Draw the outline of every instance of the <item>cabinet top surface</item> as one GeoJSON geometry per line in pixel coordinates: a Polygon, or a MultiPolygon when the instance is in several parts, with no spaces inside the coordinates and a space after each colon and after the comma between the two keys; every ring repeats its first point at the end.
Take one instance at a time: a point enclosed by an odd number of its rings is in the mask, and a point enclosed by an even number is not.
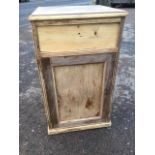
{"type": "Polygon", "coordinates": [[[84,6],[57,6],[43,7],[39,7],[29,16],[29,20],[33,21],[34,20],[45,20],[56,19],[60,19],[81,18],[106,17],[118,17],[125,16],[128,14],[127,12],[123,10],[117,9],[112,8],[99,5],[86,5],[84,6]]]}

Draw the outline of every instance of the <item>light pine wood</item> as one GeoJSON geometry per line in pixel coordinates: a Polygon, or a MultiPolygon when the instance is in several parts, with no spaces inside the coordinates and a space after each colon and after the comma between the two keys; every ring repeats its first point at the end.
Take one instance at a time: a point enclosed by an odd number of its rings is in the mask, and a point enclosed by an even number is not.
{"type": "Polygon", "coordinates": [[[39,56],[39,47],[38,38],[37,29],[34,23],[32,23],[32,27],[33,37],[35,49],[35,56],[38,69],[38,74],[39,76],[42,93],[43,101],[44,105],[45,113],[47,120],[48,126],[52,128],[53,126],[53,124],[50,111],[49,104],[47,97],[46,89],[45,84],[45,82],[43,76],[43,68],[41,60],[39,56]]]}
{"type": "Polygon", "coordinates": [[[70,19],[54,20],[49,20],[39,21],[35,21],[35,25],[39,27],[42,26],[51,26],[58,25],[56,26],[63,25],[77,25],[90,24],[94,24],[101,23],[99,24],[103,23],[101,24],[105,23],[103,24],[110,23],[119,23],[121,22],[121,18],[119,17],[116,18],[116,17],[112,18],[99,18],[83,19],[70,19]]]}
{"type": "Polygon", "coordinates": [[[48,134],[50,135],[64,133],[76,131],[80,131],[84,130],[93,129],[107,127],[111,126],[111,121],[109,122],[99,122],[88,124],[78,125],[80,126],[68,127],[57,128],[53,129],[55,128],[52,129],[48,127],[48,134]]]}
{"type": "Polygon", "coordinates": [[[46,26],[38,27],[38,31],[40,48],[41,53],[50,53],[50,51],[53,53],[70,52],[77,51],[82,54],[84,50],[85,51],[91,51],[92,48],[96,51],[102,49],[108,49],[112,48],[113,49],[117,48],[118,34],[117,36],[120,27],[120,23],[113,23],[111,24],[97,24],[85,25],[81,25],[75,26],[77,25],[63,26],[46,26]]]}
{"type": "Polygon", "coordinates": [[[100,64],[89,64],[81,65],[69,66],[55,67],[55,76],[57,93],[58,99],[59,111],[60,121],[70,120],[74,119],[87,118],[100,115],[101,94],[102,86],[102,82],[103,76],[102,78],[104,64],[102,63],[98,63],[100,64]]]}
{"type": "Polygon", "coordinates": [[[127,14],[125,11],[121,10],[98,6],[76,6],[72,7],[50,7],[37,9],[29,18],[32,24],[33,35],[35,46],[35,53],[41,84],[45,110],[48,126],[48,135],[75,131],[98,128],[111,126],[111,112],[112,98],[114,87],[119,56],[122,28],[123,30],[124,19],[127,14]]]}
{"type": "Polygon", "coordinates": [[[53,126],[59,122],[58,109],[56,102],[57,102],[57,98],[55,86],[54,76],[53,72],[53,68],[51,68],[50,64],[50,60],[46,58],[47,59],[42,59],[42,70],[45,86],[46,90],[47,98],[49,105],[48,105],[50,113],[51,123],[52,121],[53,126]]]}
{"type": "Polygon", "coordinates": [[[99,18],[105,18],[110,17],[108,18],[115,17],[123,17],[129,15],[125,12],[126,13],[121,13],[122,12],[118,13],[114,13],[100,14],[82,15],[69,15],[68,17],[68,15],[52,16],[47,16],[49,15],[45,16],[38,16],[40,15],[36,16],[30,16],[29,19],[31,21],[38,21],[51,20],[55,20],[60,19],[58,20],[67,19],[86,19],[97,18],[101,17],[99,18]]]}
{"type": "Polygon", "coordinates": [[[79,19],[90,18],[107,17],[123,17],[127,15],[128,14],[126,11],[112,8],[98,5],[90,5],[86,6],[86,5],[84,6],[69,6],[49,7],[40,7],[35,10],[31,15],[29,18],[29,20],[33,21],[38,20],[45,20],[62,19],[79,19]]]}
{"type": "Polygon", "coordinates": [[[71,126],[77,126],[83,124],[87,124],[99,122],[101,121],[101,116],[94,116],[92,117],[87,117],[76,119],[67,120],[59,122],[59,124],[55,127],[71,127],[69,126],[73,127],[71,126]]]}
{"type": "MultiPolygon", "coordinates": [[[[113,53],[111,58],[107,62],[107,70],[105,74],[106,75],[105,77],[105,81],[107,81],[105,85],[103,104],[103,108],[102,117],[104,122],[109,122],[111,119],[112,100],[115,84],[117,68],[118,66],[119,56],[119,52],[115,53],[113,53]]],[[[120,30],[118,36],[119,36],[118,43],[118,48],[120,51],[121,37],[123,30],[124,22],[125,18],[123,16],[122,21],[120,26],[120,30]]]]}
{"type": "Polygon", "coordinates": [[[68,55],[73,56],[80,56],[82,52],[82,55],[87,55],[100,54],[105,53],[105,54],[109,53],[113,53],[118,52],[118,48],[114,48],[112,49],[102,49],[94,50],[96,49],[92,50],[90,49],[79,51],[74,51],[76,50],[72,51],[70,51],[66,52],[68,51],[62,52],[41,52],[39,53],[40,57],[44,58],[55,57],[61,57],[59,58],[63,57],[67,57],[68,55]]]}
{"type": "Polygon", "coordinates": [[[107,14],[105,13],[127,13],[126,11],[122,10],[109,7],[99,5],[95,6],[89,5],[85,5],[83,6],[57,6],[51,7],[53,6],[43,7],[38,7],[32,14],[32,16],[43,15],[54,15],[52,16],[57,15],[74,15],[85,14],[90,15],[99,13],[99,14],[103,13],[107,14]]]}
{"type": "Polygon", "coordinates": [[[59,56],[56,57],[52,57],[51,60],[51,66],[60,66],[75,65],[85,64],[102,63],[108,61],[109,61],[109,60],[111,57],[111,53],[103,53],[105,54],[101,53],[103,54],[97,54],[85,55],[71,56],[67,57],[69,56],[63,56],[59,57],[59,56]]]}
{"type": "Polygon", "coordinates": [[[112,100],[113,94],[115,83],[117,69],[119,56],[119,53],[113,53],[111,56],[110,60],[107,62],[107,66],[105,76],[105,80],[106,82],[104,86],[104,92],[103,109],[102,118],[104,122],[109,122],[111,119],[111,110],[112,100]]]}

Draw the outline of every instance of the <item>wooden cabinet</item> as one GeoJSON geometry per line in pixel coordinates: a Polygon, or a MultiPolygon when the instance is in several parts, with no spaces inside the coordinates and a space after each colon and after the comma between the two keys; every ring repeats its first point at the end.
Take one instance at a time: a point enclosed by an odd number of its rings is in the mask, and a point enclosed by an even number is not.
{"type": "Polygon", "coordinates": [[[114,89],[115,79],[118,61],[119,53],[120,40],[125,16],[127,15],[127,12],[102,6],[70,6],[68,7],[42,7],[38,8],[30,15],[29,19],[32,23],[33,35],[35,46],[35,52],[43,95],[45,111],[48,124],[48,134],[52,134],[96,128],[111,126],[111,121],[110,117],[111,111],[112,94],[114,89]]]}

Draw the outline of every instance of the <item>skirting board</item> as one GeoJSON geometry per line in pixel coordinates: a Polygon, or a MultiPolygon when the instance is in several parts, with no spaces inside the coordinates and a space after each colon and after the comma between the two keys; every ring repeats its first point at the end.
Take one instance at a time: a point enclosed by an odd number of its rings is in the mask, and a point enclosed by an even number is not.
{"type": "Polygon", "coordinates": [[[48,135],[52,135],[61,133],[65,133],[69,132],[78,131],[90,129],[94,129],[98,128],[109,127],[112,125],[111,121],[109,122],[103,122],[95,123],[84,125],[78,126],[70,127],[56,128],[50,129],[48,125],[48,135]]]}

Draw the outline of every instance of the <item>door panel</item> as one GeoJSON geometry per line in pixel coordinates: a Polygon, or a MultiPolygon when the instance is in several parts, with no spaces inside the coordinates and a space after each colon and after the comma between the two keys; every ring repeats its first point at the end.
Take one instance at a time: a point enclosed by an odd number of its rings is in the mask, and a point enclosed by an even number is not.
{"type": "Polygon", "coordinates": [[[97,64],[87,64],[79,65],[67,66],[55,67],[54,71],[56,84],[57,96],[59,115],[59,121],[65,121],[75,119],[87,118],[91,117],[98,116],[100,115],[101,101],[103,82],[102,83],[103,77],[104,63],[99,63],[97,64]]]}

